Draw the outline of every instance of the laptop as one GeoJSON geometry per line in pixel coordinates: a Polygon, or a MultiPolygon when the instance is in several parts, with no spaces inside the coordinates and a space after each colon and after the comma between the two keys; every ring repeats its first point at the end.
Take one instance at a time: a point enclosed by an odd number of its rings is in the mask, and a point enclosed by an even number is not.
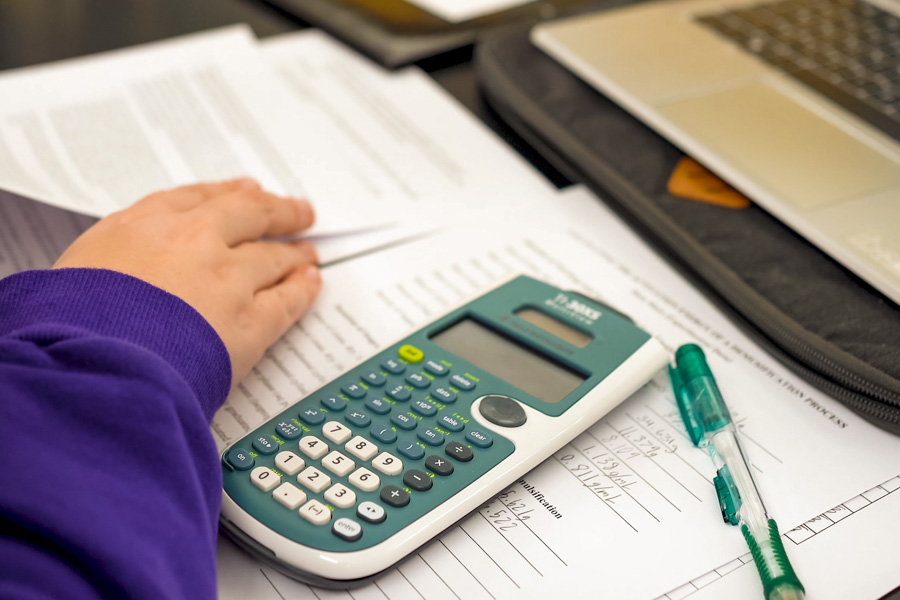
{"type": "Polygon", "coordinates": [[[538,25],[532,32],[533,43],[690,154],[891,299],[900,305],[900,3],[857,0],[781,0],[751,3],[732,0],[668,0],[641,4],[538,25]]]}

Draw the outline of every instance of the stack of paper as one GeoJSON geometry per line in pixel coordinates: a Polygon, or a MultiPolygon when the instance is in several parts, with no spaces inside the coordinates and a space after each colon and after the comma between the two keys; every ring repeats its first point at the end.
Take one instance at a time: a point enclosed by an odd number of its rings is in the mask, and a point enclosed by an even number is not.
{"type": "MultiPolygon", "coordinates": [[[[320,218],[313,235],[325,260],[323,293],[311,311],[274,345],[216,416],[211,430],[222,448],[285,407],[458,302],[517,271],[599,298],[627,313],[670,348],[689,341],[702,344],[739,424],[764,498],[781,527],[792,559],[812,598],[874,597],[897,585],[890,554],[879,547],[899,535],[900,441],[863,421],[839,403],[797,379],[741,333],[586,191],[576,188],[561,194],[417,70],[385,73],[319,33],[307,32],[260,43],[238,28],[0,76],[0,189],[0,214],[0,275],[50,265],[65,245],[94,220],[153,191],[184,183],[250,174],[275,191],[310,197],[320,218]],[[854,551],[853,561],[842,559],[846,547],[854,551]]],[[[760,597],[761,587],[740,534],[719,520],[709,458],[689,444],[663,372],[641,391],[466,520],[373,583],[352,593],[352,598],[526,598],[535,597],[672,598],[760,597]]],[[[222,598],[351,597],[348,593],[313,590],[255,562],[224,539],[218,549],[222,598]]]]}

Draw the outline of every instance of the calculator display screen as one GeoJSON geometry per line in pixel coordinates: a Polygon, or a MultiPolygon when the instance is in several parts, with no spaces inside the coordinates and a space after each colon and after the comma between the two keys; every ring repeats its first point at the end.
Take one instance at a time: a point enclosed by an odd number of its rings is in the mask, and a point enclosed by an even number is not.
{"type": "Polygon", "coordinates": [[[431,340],[439,346],[545,402],[558,403],[585,381],[586,377],[542,354],[467,317],[433,336],[431,340]]]}
{"type": "Polygon", "coordinates": [[[582,348],[586,347],[593,339],[590,335],[569,326],[541,311],[530,308],[524,308],[519,310],[515,313],[518,317],[544,330],[577,347],[582,348]]]}

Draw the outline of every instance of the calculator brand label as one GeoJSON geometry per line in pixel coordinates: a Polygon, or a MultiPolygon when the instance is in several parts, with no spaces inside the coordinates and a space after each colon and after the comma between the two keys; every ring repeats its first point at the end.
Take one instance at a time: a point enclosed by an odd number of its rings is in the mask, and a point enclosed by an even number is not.
{"type": "Polygon", "coordinates": [[[602,316],[602,312],[562,293],[558,293],[554,298],[545,300],[545,305],[553,310],[567,315],[588,325],[590,325],[602,316]]]}

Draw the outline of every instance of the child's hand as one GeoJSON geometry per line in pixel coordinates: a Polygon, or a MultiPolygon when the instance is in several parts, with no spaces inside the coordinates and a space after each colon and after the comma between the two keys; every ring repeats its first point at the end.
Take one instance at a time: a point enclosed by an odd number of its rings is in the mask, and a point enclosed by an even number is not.
{"type": "Polygon", "coordinates": [[[288,243],[260,241],[261,237],[290,235],[310,227],[315,217],[309,202],[275,196],[264,191],[252,180],[242,179],[223,183],[193,185],[150,195],[131,207],[102,219],[74,242],[57,261],[53,268],[82,267],[105,268],[129,274],[174,294],[193,306],[216,330],[231,355],[234,385],[240,381],[263,354],[309,307],[320,289],[321,282],[314,245],[306,241],[288,243]]]}

